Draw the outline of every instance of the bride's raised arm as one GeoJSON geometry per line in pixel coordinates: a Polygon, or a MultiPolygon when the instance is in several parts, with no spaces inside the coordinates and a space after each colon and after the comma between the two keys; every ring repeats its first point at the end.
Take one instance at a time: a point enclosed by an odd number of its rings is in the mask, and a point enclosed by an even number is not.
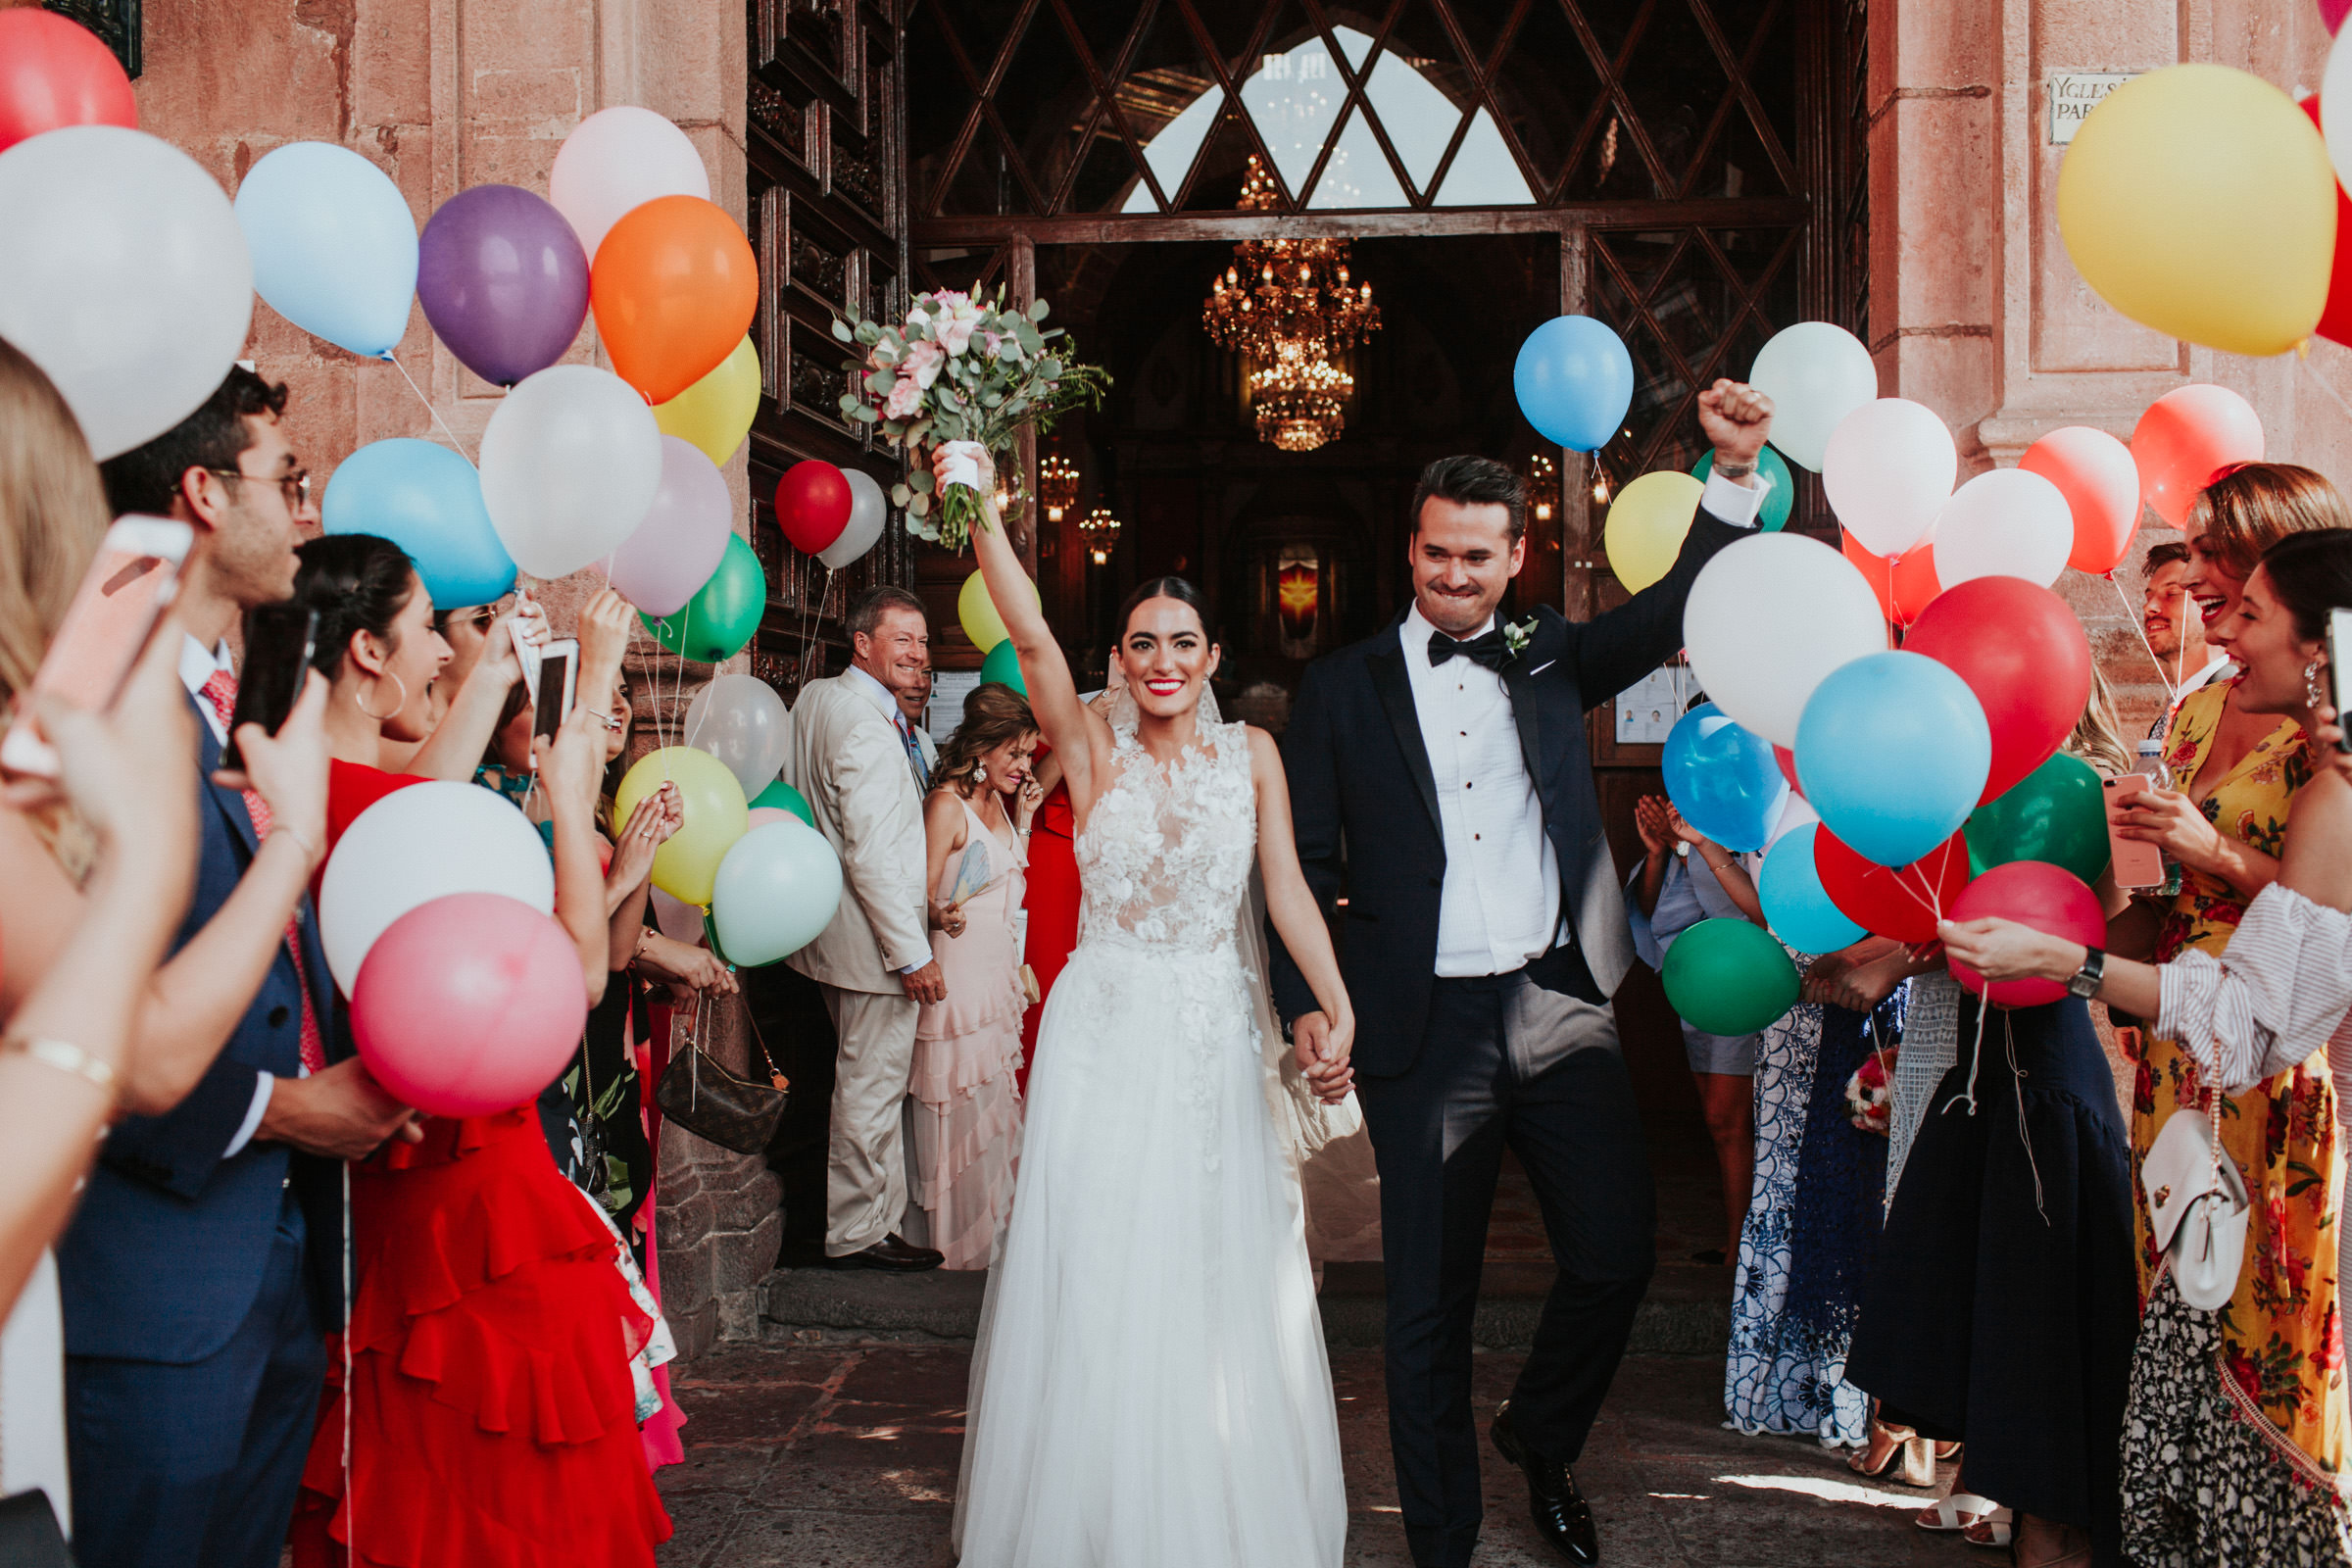
{"type": "MultiPolygon", "coordinates": [[[[1100,760],[1108,757],[1112,742],[1107,724],[1080,702],[1071,671],[1040,607],[1036,592],[991,502],[983,501],[985,525],[973,530],[972,538],[985,583],[1018,656],[1031,709],[1061,765],[1075,815],[1083,821],[1095,798],[1100,760]]],[[[980,494],[992,496],[995,480],[993,463],[982,456],[980,494]]],[[[944,456],[934,455],[935,474],[944,464],[944,456]]]]}
{"type": "Polygon", "coordinates": [[[1293,1021],[1298,1067],[1321,1098],[1334,1104],[1345,1098],[1353,1081],[1349,1063],[1354,1028],[1352,1009],[1323,916],[1298,862],[1286,776],[1279,750],[1268,733],[1249,725],[1248,734],[1258,819],[1258,856],[1268,916],[1316,999],[1319,1008],[1293,1021]]]}

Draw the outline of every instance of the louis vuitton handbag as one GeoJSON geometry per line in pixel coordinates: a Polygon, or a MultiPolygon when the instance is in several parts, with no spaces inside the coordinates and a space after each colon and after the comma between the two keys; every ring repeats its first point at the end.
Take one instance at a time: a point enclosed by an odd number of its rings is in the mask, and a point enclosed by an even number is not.
{"type": "Polygon", "coordinates": [[[789,1102],[789,1081],[776,1069],[754,1021],[751,1028],[755,1049],[768,1075],[765,1082],[736,1076],[703,1049],[699,1039],[710,1003],[705,998],[699,1002],[680,1050],[677,1032],[686,1021],[673,1014],[673,1054],[656,1089],[656,1102],[666,1117],[712,1144],[745,1154],[763,1154],[789,1102]]]}

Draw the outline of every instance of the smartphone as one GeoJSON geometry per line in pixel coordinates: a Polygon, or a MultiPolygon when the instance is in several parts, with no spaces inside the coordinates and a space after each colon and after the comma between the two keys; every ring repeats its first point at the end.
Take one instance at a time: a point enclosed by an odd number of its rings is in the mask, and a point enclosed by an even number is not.
{"type": "Polygon", "coordinates": [[[533,733],[536,737],[553,739],[575,703],[578,646],[576,639],[555,639],[537,647],[535,660],[525,655],[526,668],[535,662],[538,673],[534,685],[534,712],[533,733]]]}
{"type": "Polygon", "coordinates": [[[2103,799],[2110,840],[2115,883],[2119,889],[2142,889],[2163,886],[2167,880],[2161,849],[2155,844],[2117,836],[2120,798],[2151,790],[2151,780],[2146,774],[2132,773],[2103,779],[2103,799]]]}
{"type": "MultiPolygon", "coordinates": [[[[2348,678],[2345,655],[2352,652],[2352,609],[2340,608],[2331,609],[2328,636],[2328,648],[2334,707],[2337,710],[2339,726],[2347,726],[2347,713],[2352,713],[2352,678],[2348,678]]],[[[2345,735],[2336,742],[2338,752],[2352,753],[2352,728],[2347,728],[2345,735]]]]}
{"type": "Polygon", "coordinates": [[[0,747],[0,770],[54,778],[60,772],[59,757],[39,732],[31,698],[50,695],[93,711],[110,709],[176,593],[178,573],[193,539],[189,525],[162,517],[130,515],[111,524],[34,677],[0,747]]]}
{"type": "Polygon", "coordinates": [[[236,771],[244,766],[235,736],[240,726],[253,722],[273,736],[282,725],[301,693],[316,646],[318,612],[286,605],[265,605],[248,612],[245,620],[245,659],[220,767],[236,771]]]}

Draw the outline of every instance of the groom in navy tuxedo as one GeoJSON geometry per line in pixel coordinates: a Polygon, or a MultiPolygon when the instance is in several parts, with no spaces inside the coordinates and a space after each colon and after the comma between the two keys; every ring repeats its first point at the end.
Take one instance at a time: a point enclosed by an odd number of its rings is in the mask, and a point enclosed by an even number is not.
{"type": "MultiPolygon", "coordinates": [[[[1511,469],[1480,457],[1445,458],[1426,468],[1412,505],[1413,603],[1383,631],[1308,666],[1283,745],[1301,864],[1328,912],[1345,892],[1344,968],[1358,1022],[1352,1065],[1381,1178],[1391,1437],[1408,1544],[1422,1568],[1466,1568],[1483,1521],[1471,1388],[1472,1325],[1492,1200],[1505,1147],[1517,1153],[1538,1196],[1559,1271],[1517,1386],[1490,1429],[1497,1448],[1526,1474],[1539,1529],[1575,1563],[1598,1561],[1596,1529],[1571,1472],[1621,1357],[1654,1262],[1655,1196],[1609,998],[1632,963],[1632,942],[1586,751],[1585,716],[1679,651],[1688,591],[1709,559],[1751,529],[1763,497],[1754,469],[1770,426],[1770,399],[1722,379],[1697,399],[1715,468],[1676,564],[1664,578],[1592,622],[1570,622],[1548,607],[1507,628],[1495,613],[1525,556],[1523,487],[1511,469]]],[[[1271,943],[1275,999],[1305,1057],[1329,1028],[1277,936],[1271,943]]]]}

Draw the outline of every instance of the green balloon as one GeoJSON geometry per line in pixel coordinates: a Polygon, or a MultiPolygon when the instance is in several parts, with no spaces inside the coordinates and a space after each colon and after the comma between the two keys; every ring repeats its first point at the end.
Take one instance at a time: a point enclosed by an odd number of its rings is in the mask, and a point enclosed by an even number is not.
{"type": "Polygon", "coordinates": [[[1734,1037],[1758,1031],[1785,1015],[1799,1000],[1799,978],[1785,949],[1767,931],[1743,919],[1714,918],[1701,921],[1684,931],[1668,948],[1662,976],[1668,1000],[1683,1019],[1703,1032],[1734,1037]]]}
{"type": "Polygon", "coordinates": [[[2094,883],[2109,863],[2110,854],[2100,776],[2087,762],[2062,752],[2055,754],[2004,794],[1978,807],[1964,827],[1974,872],[2017,860],[2041,860],[2061,866],[2087,883],[2094,883]]]}
{"type": "Polygon", "coordinates": [[[779,779],[772,782],[749,803],[752,808],[768,808],[785,809],[796,815],[812,828],[816,826],[812,808],[803,794],[794,787],[779,779]]]}
{"type": "Polygon", "coordinates": [[[731,536],[718,568],[682,610],[671,615],[657,618],[640,612],[640,617],[663,648],[692,662],[716,663],[734,656],[749,642],[759,626],[766,605],[766,586],[761,566],[750,544],[739,536],[731,536]]]}
{"type": "Polygon", "coordinates": [[[982,683],[994,682],[1004,684],[1026,698],[1028,694],[1016,652],[1008,637],[988,652],[981,667],[982,683]]]}
{"type": "MultiPolygon", "coordinates": [[[[1758,514],[1758,525],[1761,531],[1780,531],[1792,514],[1795,482],[1787,463],[1778,451],[1768,445],[1761,450],[1756,479],[1766,486],[1766,494],[1758,514]]],[[[1703,481],[1713,472],[1713,454],[1710,450],[1690,471],[1703,481]]]]}

